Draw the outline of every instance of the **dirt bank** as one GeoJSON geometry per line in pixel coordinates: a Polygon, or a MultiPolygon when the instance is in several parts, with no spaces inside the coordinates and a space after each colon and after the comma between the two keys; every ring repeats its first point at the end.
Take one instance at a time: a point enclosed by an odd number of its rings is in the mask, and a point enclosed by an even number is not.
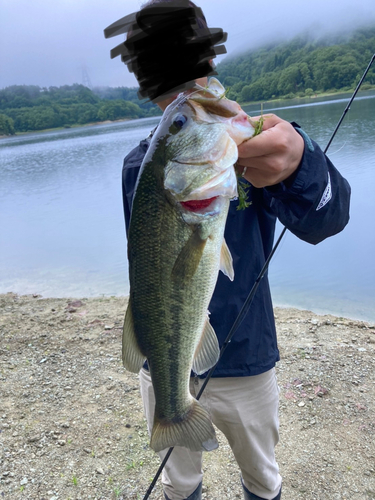
{"type": "MultiPolygon", "coordinates": [[[[120,361],[121,328],[127,300],[122,298],[74,299],[53,299],[8,294],[0,296],[0,498],[48,500],[86,499],[142,499],[158,466],[158,459],[149,447],[136,376],[125,372],[120,361]]],[[[375,499],[375,326],[367,323],[291,309],[275,309],[282,360],[277,369],[280,388],[281,441],[276,449],[283,479],[283,498],[287,500],[375,499]]],[[[204,499],[211,500],[242,498],[238,469],[224,437],[219,433],[220,449],[205,455],[204,499]]],[[[160,483],[150,498],[162,500],[160,483]]]]}

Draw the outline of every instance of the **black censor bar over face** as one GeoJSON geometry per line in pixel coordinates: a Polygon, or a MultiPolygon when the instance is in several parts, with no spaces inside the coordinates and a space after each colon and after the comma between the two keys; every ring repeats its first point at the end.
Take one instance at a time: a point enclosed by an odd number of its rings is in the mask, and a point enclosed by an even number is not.
{"type": "Polygon", "coordinates": [[[156,103],[193,87],[196,79],[217,74],[211,62],[217,55],[227,53],[224,45],[215,45],[226,42],[227,34],[220,28],[209,29],[206,25],[204,16],[201,9],[189,5],[189,0],[176,0],[171,2],[163,1],[155,5],[151,5],[137,12],[124,17],[107,27],[104,31],[105,38],[110,38],[121,34],[128,33],[127,40],[111,50],[111,59],[121,55],[121,59],[128,67],[129,71],[134,73],[140,86],[138,94],[140,99],[147,98],[156,103]]]}

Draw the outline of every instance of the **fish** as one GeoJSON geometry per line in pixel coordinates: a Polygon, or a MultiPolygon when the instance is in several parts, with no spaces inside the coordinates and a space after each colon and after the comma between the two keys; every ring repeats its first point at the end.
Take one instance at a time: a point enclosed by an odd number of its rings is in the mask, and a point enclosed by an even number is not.
{"type": "Polygon", "coordinates": [[[138,373],[147,358],[155,395],[156,404],[150,443],[150,447],[157,452],[173,446],[182,446],[194,451],[210,451],[218,447],[213,425],[208,413],[189,392],[190,373],[202,374],[217,363],[220,351],[217,338],[209,320],[208,308],[220,269],[230,280],[234,279],[232,257],[224,239],[224,231],[230,200],[237,197],[237,180],[234,165],[238,157],[237,146],[254,135],[254,128],[248,116],[237,103],[226,99],[224,88],[217,79],[211,78],[207,87],[195,86],[191,91],[180,94],[166,109],[153,137],[141,166],[135,189],[128,235],[128,251],[130,294],[123,327],[122,359],[126,370],[138,373]]]}

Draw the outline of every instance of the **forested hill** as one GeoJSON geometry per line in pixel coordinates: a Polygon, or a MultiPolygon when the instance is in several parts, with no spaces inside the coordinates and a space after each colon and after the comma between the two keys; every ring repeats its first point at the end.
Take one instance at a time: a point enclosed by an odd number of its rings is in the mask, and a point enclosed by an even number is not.
{"type": "Polygon", "coordinates": [[[93,91],[82,85],[75,84],[71,86],[41,88],[37,86],[16,85],[0,90],[0,134],[14,134],[14,132],[21,132],[61,127],[69,127],[73,125],[110,120],[139,118],[160,114],[160,109],[152,103],[143,104],[138,100],[136,88],[117,88],[97,89],[93,91]]]}
{"type": "MultiPolygon", "coordinates": [[[[354,89],[375,51],[375,27],[356,30],[349,36],[343,36],[339,39],[323,39],[315,42],[307,36],[300,36],[287,43],[277,44],[264,47],[254,51],[250,51],[225,61],[218,65],[217,69],[220,81],[229,89],[226,97],[242,102],[266,100],[281,97],[288,98],[301,96],[309,96],[319,93],[333,91],[345,91],[354,89]]],[[[375,64],[369,72],[361,89],[375,87],[375,64]]]]}
{"type": "MultiPolygon", "coordinates": [[[[229,89],[227,97],[241,102],[258,101],[281,97],[311,96],[317,93],[332,91],[345,91],[353,89],[364,71],[375,50],[375,28],[360,29],[348,36],[333,40],[329,39],[314,41],[307,36],[295,38],[290,42],[266,46],[253,51],[247,52],[219,64],[217,68],[219,80],[229,89]]],[[[159,108],[151,103],[142,103],[138,100],[136,88],[106,88],[90,90],[82,85],[75,84],[71,86],[41,88],[37,86],[14,85],[0,90],[0,135],[28,131],[59,127],[69,127],[73,125],[109,120],[138,118],[160,114],[159,108]]],[[[375,88],[375,64],[368,74],[362,88],[375,88]]]]}

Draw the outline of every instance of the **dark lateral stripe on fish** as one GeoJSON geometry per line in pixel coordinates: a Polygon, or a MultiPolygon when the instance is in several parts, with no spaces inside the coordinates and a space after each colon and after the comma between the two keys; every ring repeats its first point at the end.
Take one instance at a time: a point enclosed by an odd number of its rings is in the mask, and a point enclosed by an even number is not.
{"type": "Polygon", "coordinates": [[[207,199],[201,200],[192,200],[184,202],[181,202],[181,205],[186,209],[190,211],[197,211],[208,207],[217,197],[218,196],[207,199]]]}

